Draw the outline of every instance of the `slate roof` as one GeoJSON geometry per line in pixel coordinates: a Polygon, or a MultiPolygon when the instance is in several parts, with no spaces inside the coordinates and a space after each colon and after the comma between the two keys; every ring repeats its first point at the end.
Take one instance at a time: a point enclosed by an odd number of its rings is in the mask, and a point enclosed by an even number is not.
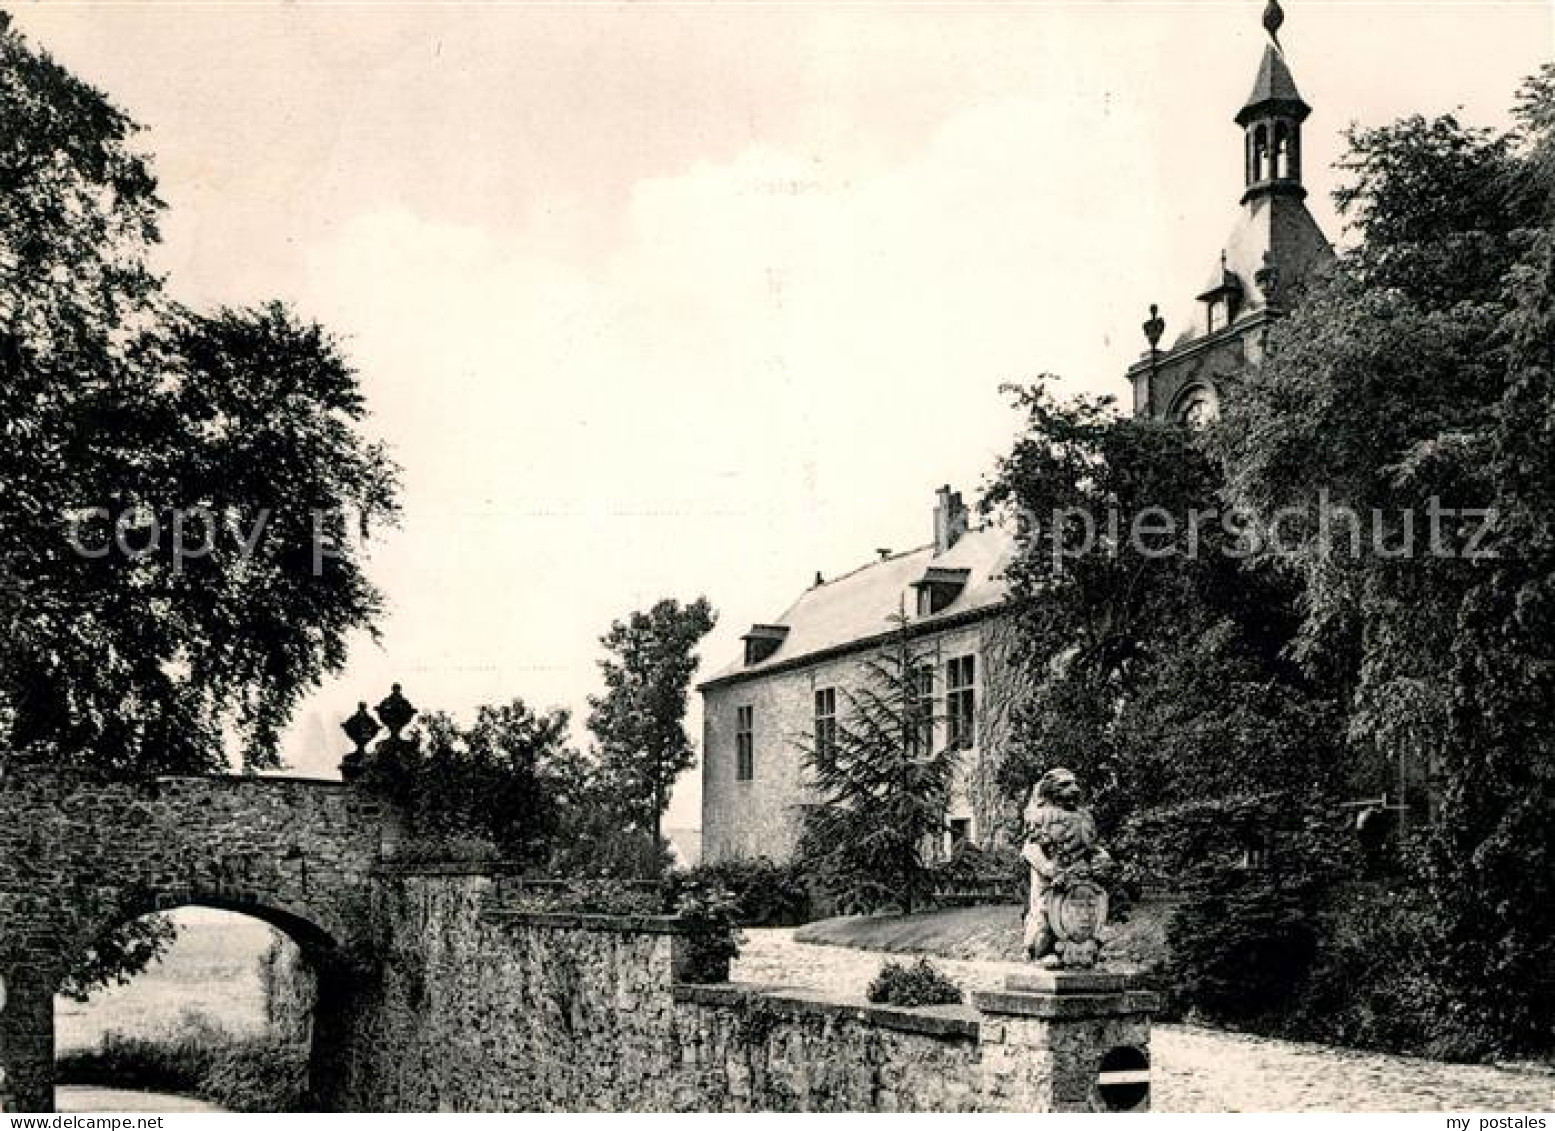
{"type": "Polygon", "coordinates": [[[932,545],[893,555],[806,590],[775,623],[791,630],[773,655],[747,667],[740,659],[724,667],[703,683],[705,687],[757,674],[888,634],[894,627],[892,620],[904,607],[915,627],[955,621],[967,615],[989,611],[1005,602],[1009,591],[1002,574],[1017,550],[1013,534],[1000,526],[989,526],[964,533],[946,553],[936,556],[932,545]],[[931,568],[969,571],[966,587],[943,610],[923,618],[916,615],[917,594],[911,586],[931,568]]]}
{"type": "Polygon", "coordinates": [[[1298,91],[1292,74],[1282,55],[1273,45],[1268,45],[1264,52],[1252,91],[1236,120],[1245,125],[1244,116],[1248,116],[1257,108],[1272,102],[1294,104],[1310,110],[1298,91]]]}

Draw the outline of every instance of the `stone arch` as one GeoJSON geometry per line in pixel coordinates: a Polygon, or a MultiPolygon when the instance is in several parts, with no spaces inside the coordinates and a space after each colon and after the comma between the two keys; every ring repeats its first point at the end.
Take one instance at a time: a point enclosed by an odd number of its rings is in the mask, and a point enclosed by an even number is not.
{"type": "Polygon", "coordinates": [[[318,975],[320,996],[314,1031],[342,1024],[351,1007],[353,978],[376,874],[398,839],[399,815],[377,795],[336,781],[230,776],[123,782],[67,771],[28,766],[0,778],[0,975],[9,991],[0,1018],[0,1067],[7,1075],[0,1096],[8,1110],[47,1111],[53,1107],[53,997],[70,961],[114,927],[147,913],[197,905],[228,910],[273,924],[298,942],[318,975]]]}
{"type": "Polygon", "coordinates": [[[1212,383],[1196,379],[1181,389],[1173,399],[1168,414],[1168,419],[1191,428],[1201,428],[1219,418],[1220,406],[1218,393],[1212,383]]]}

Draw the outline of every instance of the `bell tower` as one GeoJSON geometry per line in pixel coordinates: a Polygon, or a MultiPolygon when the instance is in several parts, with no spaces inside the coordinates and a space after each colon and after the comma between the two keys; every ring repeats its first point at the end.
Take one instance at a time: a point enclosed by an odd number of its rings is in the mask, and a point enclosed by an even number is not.
{"type": "Polygon", "coordinates": [[[1285,195],[1300,200],[1307,195],[1301,179],[1301,129],[1312,110],[1300,96],[1282,52],[1274,42],[1266,47],[1252,93],[1235,118],[1245,133],[1245,181],[1244,204],[1260,196],[1285,195]]]}
{"type": "Polygon", "coordinates": [[[1242,130],[1243,191],[1230,232],[1214,254],[1213,267],[1192,304],[1182,303],[1178,322],[1152,308],[1145,334],[1151,348],[1129,370],[1135,415],[1171,420],[1196,428],[1210,426],[1219,413],[1222,390],[1231,378],[1262,362],[1268,325],[1288,311],[1304,286],[1335,259],[1332,248],[1305,205],[1307,192],[1302,179],[1303,127],[1313,110],[1300,95],[1278,35],[1286,17],[1278,0],[1269,0],[1263,23],[1269,35],[1251,91],[1234,120],[1242,130]]]}

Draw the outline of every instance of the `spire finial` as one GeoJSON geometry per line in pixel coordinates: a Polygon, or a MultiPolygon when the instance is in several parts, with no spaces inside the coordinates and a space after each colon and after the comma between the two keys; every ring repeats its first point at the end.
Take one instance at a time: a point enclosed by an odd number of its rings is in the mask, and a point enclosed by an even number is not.
{"type": "Polygon", "coordinates": [[[1283,48],[1279,41],[1278,34],[1285,21],[1285,14],[1278,0],[1268,0],[1263,16],[1263,26],[1268,33],[1276,49],[1283,55],[1283,48]]]}

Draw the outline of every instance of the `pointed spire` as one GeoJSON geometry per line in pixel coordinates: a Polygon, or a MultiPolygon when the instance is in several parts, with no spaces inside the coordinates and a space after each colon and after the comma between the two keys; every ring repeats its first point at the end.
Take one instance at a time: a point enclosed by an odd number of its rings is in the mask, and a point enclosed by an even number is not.
{"type": "Polygon", "coordinates": [[[1238,123],[1245,126],[1251,119],[1268,110],[1281,110],[1303,121],[1312,111],[1302,98],[1283,54],[1272,43],[1265,50],[1252,90],[1237,117],[1238,123]]]}

